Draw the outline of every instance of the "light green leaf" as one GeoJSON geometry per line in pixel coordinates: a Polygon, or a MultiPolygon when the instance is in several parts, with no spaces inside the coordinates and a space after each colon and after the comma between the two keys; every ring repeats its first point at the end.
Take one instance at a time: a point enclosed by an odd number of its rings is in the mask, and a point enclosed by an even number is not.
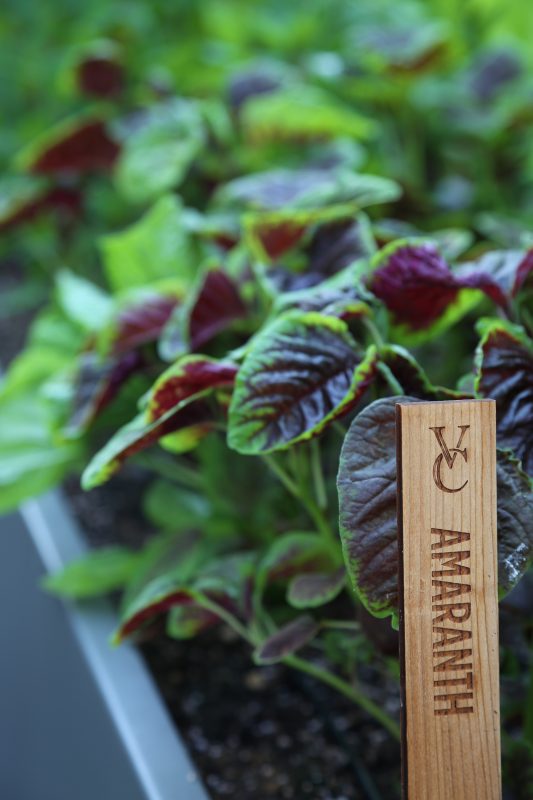
{"type": "Polygon", "coordinates": [[[124,231],[103,237],[100,242],[106,275],[112,290],[117,292],[173,279],[187,286],[195,271],[196,263],[192,240],[183,222],[181,201],[175,196],[167,195],[160,198],[150,210],[136,223],[124,231]]]}

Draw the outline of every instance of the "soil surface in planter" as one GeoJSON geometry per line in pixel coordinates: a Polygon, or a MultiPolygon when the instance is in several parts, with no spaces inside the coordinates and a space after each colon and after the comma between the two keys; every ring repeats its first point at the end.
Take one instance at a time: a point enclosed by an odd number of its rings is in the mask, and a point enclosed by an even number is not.
{"type": "MultiPolygon", "coordinates": [[[[399,797],[399,747],[383,729],[337,693],[314,680],[281,666],[258,668],[253,665],[249,648],[222,625],[189,642],[172,641],[161,631],[152,630],[152,638],[143,644],[141,649],[180,732],[213,800],[231,798],[235,800],[393,800],[399,797]]],[[[142,496],[143,476],[129,469],[110,483],[87,494],[80,490],[75,479],[68,482],[67,491],[75,512],[92,545],[97,547],[111,542],[138,545],[149,535],[140,507],[134,500],[142,496]]],[[[397,686],[383,684],[376,670],[362,665],[360,677],[372,698],[395,712],[399,703],[397,686]]]]}

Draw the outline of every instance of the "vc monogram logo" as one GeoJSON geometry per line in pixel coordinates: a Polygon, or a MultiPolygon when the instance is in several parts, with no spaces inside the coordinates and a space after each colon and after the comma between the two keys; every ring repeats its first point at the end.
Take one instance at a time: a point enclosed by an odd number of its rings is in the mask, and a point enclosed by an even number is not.
{"type": "Polygon", "coordinates": [[[465,480],[463,484],[456,488],[450,488],[444,484],[441,473],[444,461],[451,472],[452,471],[458,454],[467,464],[467,448],[460,449],[464,436],[470,425],[459,425],[460,433],[458,440],[455,447],[449,448],[444,438],[445,427],[429,427],[434,433],[440,448],[441,452],[436,458],[433,465],[433,478],[437,487],[444,492],[453,493],[461,491],[467,484],[469,480],[465,480]]]}

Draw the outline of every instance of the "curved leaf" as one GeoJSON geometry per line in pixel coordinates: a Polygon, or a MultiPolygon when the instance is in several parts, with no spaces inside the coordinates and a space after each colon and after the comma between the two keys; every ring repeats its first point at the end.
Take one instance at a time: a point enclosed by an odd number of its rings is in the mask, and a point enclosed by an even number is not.
{"type": "Polygon", "coordinates": [[[112,290],[116,292],[144,286],[166,280],[180,281],[185,288],[190,283],[195,262],[191,237],[184,223],[182,206],[178,198],[172,195],[167,195],[160,198],[139,221],[122,231],[101,237],[99,244],[102,254],[106,276],[112,290]]]}
{"type": "Polygon", "coordinates": [[[317,635],[319,628],[311,616],[306,615],[297,618],[278,630],[258,647],[254,653],[254,660],[260,665],[277,663],[306,645],[317,635]]]}
{"type": "Polygon", "coordinates": [[[365,606],[374,616],[382,617],[396,614],[398,603],[398,554],[396,508],[396,457],[395,404],[400,401],[407,402],[409,397],[380,399],[367,407],[354,419],[346,435],[341,452],[337,482],[339,497],[339,515],[340,532],[346,566],[355,590],[365,606]]]}
{"type": "Polygon", "coordinates": [[[378,176],[359,174],[340,168],[333,169],[304,168],[300,169],[279,169],[248,175],[226,183],[217,193],[214,202],[216,206],[233,208],[243,211],[261,210],[266,211],[284,210],[289,211],[319,209],[329,206],[349,203],[358,208],[374,204],[388,202],[398,198],[401,191],[395,182],[378,176]]]}
{"type": "MultiPolygon", "coordinates": [[[[398,578],[398,562],[396,498],[395,406],[397,402],[416,402],[414,398],[393,397],[376,401],[362,411],[353,422],[346,436],[341,454],[338,479],[341,536],[346,565],[355,590],[368,610],[376,617],[396,616],[398,608],[397,582],[398,578]]],[[[533,497],[527,477],[507,453],[498,453],[497,466],[499,583],[501,592],[509,591],[524,573],[533,555],[533,497]]]]}
{"type": "Polygon", "coordinates": [[[128,305],[119,311],[111,334],[113,354],[118,355],[145,344],[157,341],[178,303],[178,299],[175,295],[165,294],[154,294],[144,297],[141,302],[128,305]]]}
{"type": "Polygon", "coordinates": [[[472,397],[474,393],[470,394],[440,386],[433,385],[417,360],[407,349],[397,345],[385,345],[379,349],[379,355],[380,363],[386,366],[400,385],[404,393],[422,400],[451,400],[472,397]]]}
{"type": "Polygon", "coordinates": [[[324,605],[333,600],[344,588],[346,580],[346,570],[344,566],[332,573],[312,573],[296,576],[291,582],[287,595],[288,602],[294,607],[299,609],[312,608],[324,605]]]}
{"type": "Polygon", "coordinates": [[[34,174],[83,173],[110,169],[118,156],[120,148],[110,135],[104,120],[85,116],[81,116],[64,121],[42,136],[19,155],[18,160],[20,166],[34,174]]]}
{"type": "Polygon", "coordinates": [[[123,587],[131,577],[138,565],[140,558],[139,553],[123,547],[114,546],[98,549],[90,552],[82,558],[70,563],[62,571],[47,576],[43,582],[44,587],[49,591],[55,594],[72,598],[83,598],[99,596],[123,587]]]}
{"type": "Polygon", "coordinates": [[[493,251],[483,254],[477,261],[465,263],[455,273],[463,285],[480,289],[505,311],[509,313],[512,298],[516,295],[533,270],[533,251],[515,250],[506,250],[504,251],[493,251]]]}
{"type": "Polygon", "coordinates": [[[394,322],[406,336],[431,329],[435,332],[457,320],[479,299],[479,294],[455,276],[433,244],[402,239],[385,247],[374,259],[373,270],[367,284],[371,291],[382,300],[392,314],[394,322]]]}
{"type": "Polygon", "coordinates": [[[169,361],[189,349],[196,350],[200,349],[215,336],[236,320],[246,315],[246,308],[233,281],[221,269],[210,269],[203,276],[197,290],[183,306],[179,307],[169,320],[163,332],[160,344],[160,351],[163,358],[169,361]]]}
{"type": "Polygon", "coordinates": [[[375,373],[376,351],[372,345],[366,352],[361,352],[342,321],[328,316],[312,313],[289,312],[266,328],[253,340],[238,374],[229,412],[228,445],[239,452],[250,454],[272,452],[317,435],[332,421],[353,408],[369,385],[375,373]]]}
{"type": "Polygon", "coordinates": [[[325,567],[329,564],[329,556],[320,537],[314,533],[295,532],[286,534],[274,540],[258,565],[255,583],[255,598],[259,602],[263,592],[268,583],[283,580],[289,580],[293,575],[325,567]]]}
{"type": "Polygon", "coordinates": [[[202,399],[216,389],[232,387],[237,368],[229,362],[220,362],[200,356],[189,356],[179,361],[160,376],[149,393],[144,410],[129,423],[117,431],[109,441],[93,458],[83,473],[82,484],[86,489],[93,488],[109,479],[120,467],[125,460],[162,438],[182,430],[186,435],[192,428],[195,438],[199,427],[203,428],[213,419],[213,412],[202,399]]]}
{"type": "Polygon", "coordinates": [[[254,142],[321,140],[325,137],[347,136],[359,139],[367,139],[371,134],[374,127],[372,121],[362,116],[350,107],[341,103],[334,97],[318,87],[301,85],[282,88],[266,93],[250,96],[240,108],[240,120],[246,136],[254,142]]]}
{"type": "Polygon", "coordinates": [[[149,202],[164,192],[178,186],[195,159],[204,146],[206,138],[205,131],[200,113],[192,102],[183,100],[173,100],[156,106],[143,116],[137,128],[125,138],[115,174],[118,189],[124,197],[132,202],[141,203],[149,202]]]}
{"type": "Polygon", "coordinates": [[[74,384],[74,392],[72,400],[72,412],[65,429],[69,436],[77,435],[87,428],[115,397],[129,378],[145,366],[145,362],[142,356],[137,352],[133,351],[116,358],[103,359],[95,351],[88,351],[80,355],[78,359],[78,371],[74,384]]]}
{"type": "Polygon", "coordinates": [[[482,336],[476,353],[477,371],[475,388],[478,395],[495,399],[497,412],[497,433],[499,447],[510,448],[521,461],[527,473],[533,476],[533,342],[519,326],[515,326],[500,320],[480,320],[477,327],[482,336]]]}

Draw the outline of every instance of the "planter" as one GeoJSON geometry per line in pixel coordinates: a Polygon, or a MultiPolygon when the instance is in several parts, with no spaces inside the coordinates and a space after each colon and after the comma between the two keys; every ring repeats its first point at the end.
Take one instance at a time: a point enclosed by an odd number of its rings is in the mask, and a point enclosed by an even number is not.
{"type": "Polygon", "coordinates": [[[207,800],[207,795],[138,652],[128,645],[113,650],[108,640],[116,625],[116,615],[110,603],[102,600],[67,605],[46,594],[39,586],[39,578],[83,554],[85,548],[80,534],[59,493],[53,493],[25,505],[20,512],[0,520],[0,606],[2,610],[2,658],[0,664],[0,678],[3,691],[0,718],[0,795],[11,800],[71,800],[207,800]]]}

